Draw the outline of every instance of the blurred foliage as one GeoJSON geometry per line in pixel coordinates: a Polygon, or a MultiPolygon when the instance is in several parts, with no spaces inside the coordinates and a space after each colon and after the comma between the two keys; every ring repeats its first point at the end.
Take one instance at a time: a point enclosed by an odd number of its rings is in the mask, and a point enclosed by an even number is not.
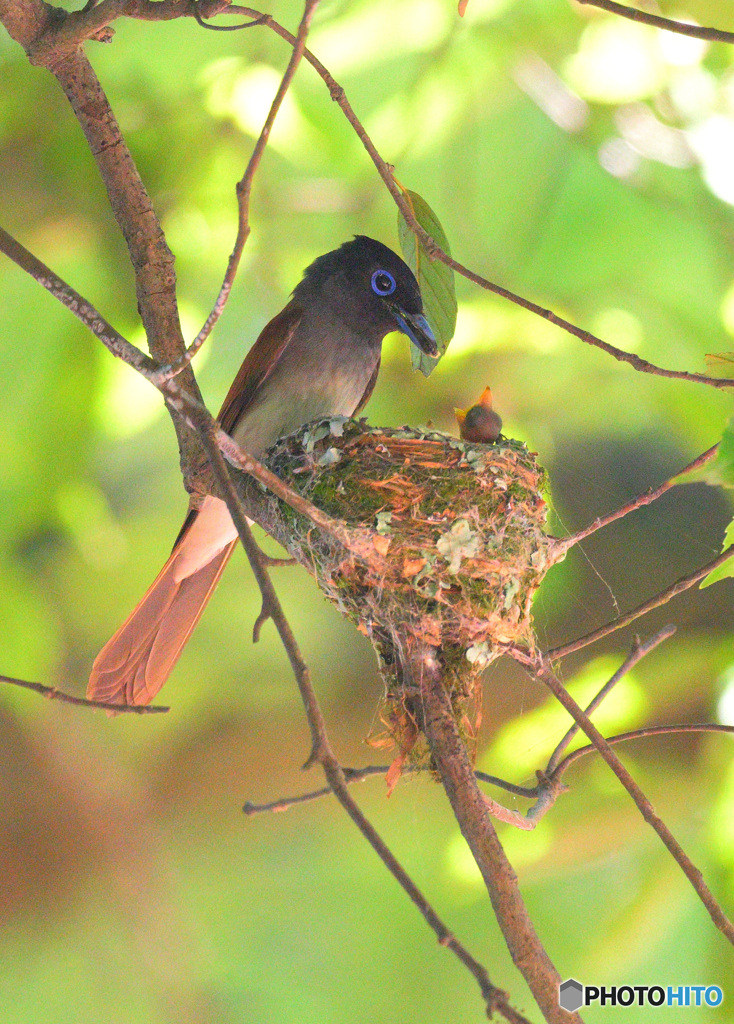
{"type": "MultiPolygon", "coordinates": [[[[268,627],[255,648],[249,638],[259,601],[238,556],[165,691],[170,715],[109,720],[7,688],[0,691],[2,912],[0,1018],[7,1024],[35,1022],[357,1024],[378,1019],[425,1024],[482,1019],[474,984],[432,936],[340,811],[330,802],[243,821],[241,802],[287,795],[317,781],[300,775],[309,740],[285,657],[268,627]]],[[[323,0],[308,44],[338,79],[398,179],[430,202],[461,262],[665,367],[701,371],[706,353],[729,351],[734,330],[734,51],[639,26],[563,0],[470,0],[463,20],[451,0],[323,0]]],[[[0,671],[82,692],[93,656],[145,589],[170,547],[185,509],[173,432],[158,397],[31,280],[3,259],[0,263],[0,671]]],[[[671,475],[720,437],[731,410],[731,395],[637,373],[458,277],[457,336],[429,381],[411,371],[404,337],[388,340],[380,383],[367,411],[375,424],[426,423],[452,430],[454,406],[465,407],[490,383],[507,432],[537,449],[551,477],[553,530],[572,530],[671,475]]],[[[185,21],[156,24],[119,21],[112,46],[87,45],[175,252],[186,335],[193,338],[213,302],[235,234],[234,189],[288,57],[288,46],[264,28],[219,35],[185,21]]],[[[562,974],[602,984],[720,983],[727,993],[722,1011],[686,1011],[693,1024],[726,1020],[734,976],[722,942],[684,878],[601,763],[589,756],[568,774],[572,788],[533,834],[502,830],[533,916],[562,974]]],[[[361,232],[397,246],[394,208],[357,138],[311,68],[302,66],[278,120],[253,190],[253,227],[233,298],[196,365],[205,395],[216,409],[248,346],[315,256],[361,232]]],[[[124,334],[141,343],[131,269],[84,138],[54,80],[0,34],[0,222],[93,302],[124,334]]],[[[676,490],[585,543],[550,574],[535,604],[540,642],[555,644],[590,629],[715,556],[732,513],[727,494],[701,483],[676,490]]],[[[680,632],[639,666],[607,709],[609,729],[659,721],[734,720],[733,584],[727,580],[651,614],[643,632],[675,620],[680,632]]],[[[534,1019],[531,999],[512,968],[439,787],[422,779],[402,783],[388,803],[378,780],[358,790],[369,814],[454,930],[534,1019]]],[[[734,910],[734,779],[726,736],[641,740],[624,752],[635,774],[730,911],[734,910]]],[[[366,746],[380,690],[369,645],[324,602],[302,572],[283,568],[276,576],[345,764],[376,757],[366,746]]],[[[562,715],[509,664],[487,671],[481,767],[527,781],[566,729],[562,715]]],[[[563,666],[583,694],[618,664],[631,640],[629,629],[563,666]]],[[[669,12],[732,30],[734,14],[711,0],[690,0],[669,12]]],[[[268,10],[292,28],[300,15],[296,0],[276,0],[268,10]]],[[[642,1023],[647,1011],[629,1008],[624,1020],[642,1023]]],[[[587,1021],[612,1020],[614,1011],[595,1010],[587,1021]]]]}

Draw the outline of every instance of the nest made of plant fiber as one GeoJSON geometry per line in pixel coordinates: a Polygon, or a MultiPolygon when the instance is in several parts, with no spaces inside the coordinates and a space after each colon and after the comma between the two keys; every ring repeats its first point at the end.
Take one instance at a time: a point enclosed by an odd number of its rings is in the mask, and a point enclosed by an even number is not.
{"type": "Polygon", "coordinates": [[[288,522],[289,549],[305,557],[324,593],[368,636],[389,637],[407,633],[460,658],[466,670],[484,668],[508,643],[522,641],[532,645],[531,598],[553,560],[553,543],[545,531],[544,472],[524,443],[503,438],[490,445],[471,444],[432,430],[372,428],[362,421],[340,419],[312,424],[280,440],[268,454],[267,466],[316,506],[349,526],[375,530],[375,549],[381,556],[379,569],[347,555],[343,548],[284,503],[278,502],[280,517],[288,522]]]}
{"type": "Polygon", "coordinates": [[[374,642],[386,690],[379,716],[388,734],[374,745],[399,745],[392,785],[408,755],[413,763],[431,764],[413,711],[415,695],[400,669],[408,646],[417,642],[435,649],[455,716],[472,753],[481,714],[480,672],[513,641],[533,647],[531,608],[533,594],[558,555],[553,540],[545,532],[544,472],[524,443],[501,437],[494,445],[471,444],[431,429],[385,429],[342,418],[313,423],[278,441],[265,458],[267,466],[314,505],[349,527],[373,530],[374,559],[353,557],[341,544],[276,497],[268,495],[272,518],[288,527],[279,531],[291,553],[310,568],[324,594],[374,642]]]}

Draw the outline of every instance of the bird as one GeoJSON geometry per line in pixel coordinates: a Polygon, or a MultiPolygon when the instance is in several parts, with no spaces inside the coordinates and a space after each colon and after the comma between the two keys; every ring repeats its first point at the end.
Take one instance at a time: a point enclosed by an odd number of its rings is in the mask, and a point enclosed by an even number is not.
{"type": "MultiPolygon", "coordinates": [[[[438,357],[437,342],[424,314],[419,284],[407,264],[387,246],[367,236],[359,235],[309,264],[286,306],[264,328],[249,351],[226,396],[218,417],[221,427],[247,452],[258,459],[281,437],[316,419],[355,415],[373,394],[380,366],[382,341],[387,334],[398,329],[427,356],[438,357]]],[[[215,588],[237,542],[237,533],[224,501],[209,494],[198,509],[191,506],[167,562],[136,607],[95,658],[86,691],[89,700],[110,704],[141,705],[150,703],[168,678],[215,588]]]]}
{"type": "Polygon", "coordinates": [[[467,410],[455,409],[455,415],[459,426],[461,438],[472,443],[494,443],[500,435],[503,421],[493,408],[493,401],[491,389],[486,387],[477,402],[467,410]]]}

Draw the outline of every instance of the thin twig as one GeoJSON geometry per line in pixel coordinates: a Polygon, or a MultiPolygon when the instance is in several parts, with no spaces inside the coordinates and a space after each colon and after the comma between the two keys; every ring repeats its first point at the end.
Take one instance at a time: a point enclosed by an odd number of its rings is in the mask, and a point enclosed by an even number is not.
{"type": "Polygon", "coordinates": [[[525,787],[521,786],[480,770],[475,770],[475,776],[478,781],[493,785],[506,791],[514,795],[531,799],[537,797],[539,791],[537,785],[534,787],[525,787]]]}
{"type": "Polygon", "coordinates": [[[577,0],[578,4],[593,6],[637,22],[653,26],[668,31],[708,41],[716,41],[728,43],[734,43],[734,33],[714,28],[695,25],[673,20],[625,6],[610,0],[577,0]]]}
{"type": "MultiPolygon", "coordinates": [[[[284,811],[295,805],[315,800],[333,794],[329,786],[294,796],[285,797],[263,804],[257,804],[247,800],[243,808],[244,813],[251,815],[268,812],[279,812],[284,811]]],[[[475,770],[475,777],[479,780],[495,785],[511,793],[532,799],[538,796],[538,787],[522,787],[483,772],[475,770]]],[[[343,767],[346,784],[363,781],[369,777],[386,775],[390,769],[391,765],[371,765],[358,769],[343,767]]],[[[402,765],[401,774],[419,773],[427,770],[419,765],[402,765]]]]}
{"type": "MultiPolygon", "coordinates": [[[[716,733],[734,735],[734,726],[711,723],[685,723],[645,727],[608,737],[605,741],[611,746],[635,740],[666,735],[716,733]]],[[[285,811],[294,806],[334,794],[329,786],[304,793],[282,798],[263,804],[246,801],[242,811],[249,816],[261,813],[275,813],[285,811]]],[[[520,797],[528,799],[537,799],[547,786],[544,780],[532,787],[521,786],[477,769],[473,772],[478,781],[495,786],[520,797]]],[[[390,769],[390,765],[369,765],[361,769],[343,768],[345,779],[348,784],[361,781],[374,776],[385,776],[390,769]]],[[[557,766],[552,773],[553,780],[559,780],[568,768],[582,757],[599,751],[592,743],[570,752],[557,766]]],[[[404,765],[401,774],[425,771],[421,766],[404,765]]],[[[539,771],[541,778],[547,773],[539,771]]]]}
{"type": "Polygon", "coordinates": [[[112,354],[126,362],[150,381],[157,385],[157,365],[152,359],[131,343],[112,327],[93,305],[43,263],[0,226],[0,250],[45,288],[80,320],[105,346],[112,354]]]}
{"type": "MultiPolygon", "coordinates": [[[[649,653],[675,633],[676,629],[675,625],[667,625],[644,643],[640,641],[639,637],[635,637],[632,649],[623,663],[596,695],[583,712],[590,717],[618,682],[637,664],[649,653]]],[[[575,722],[565,734],[551,755],[545,770],[547,775],[552,776],[563,754],[579,730],[579,725],[575,722]]]]}
{"type": "MultiPolygon", "coordinates": [[[[629,741],[665,735],[673,735],[689,733],[721,733],[734,735],[734,726],[724,725],[717,723],[684,723],[646,727],[609,737],[605,740],[610,746],[629,741]]],[[[560,762],[554,773],[555,777],[559,777],[578,759],[591,753],[599,752],[594,744],[589,744],[572,751],[560,762]]]]}
{"type": "Polygon", "coordinates": [[[683,469],[667,480],[656,488],[652,488],[628,502],[616,510],[594,520],[590,525],[568,537],[558,540],[556,550],[564,552],[597,531],[624,517],[639,508],[647,506],[659,498],[677,484],[679,477],[703,465],[715,457],[719,447],[718,443],[698,456],[683,469]]]}
{"type": "MultiPolygon", "coordinates": [[[[198,351],[221,316],[229,296],[238,270],[245,244],[250,233],[249,217],[250,199],[254,177],[263,155],[276,117],[304,53],[307,35],[319,0],[306,0],[302,17],[293,45],[291,56],[242,178],[236,186],[238,206],[238,227],[235,242],[218,296],[211,311],[199,333],[190,346],[192,353],[198,351]]],[[[265,23],[270,19],[257,11],[249,25],[265,23]]],[[[198,22],[207,28],[195,5],[194,10],[198,22]]]]}
{"type": "Polygon", "coordinates": [[[0,683],[9,684],[34,691],[49,699],[64,703],[123,713],[144,714],[166,713],[171,709],[167,706],[153,705],[121,705],[73,696],[56,688],[39,683],[0,675],[0,683]]]}
{"type": "MultiPolygon", "coordinates": [[[[267,812],[276,813],[283,812],[296,805],[312,801],[325,796],[333,795],[333,790],[329,785],[319,789],[295,796],[287,797],[264,804],[258,804],[248,801],[242,806],[243,813],[248,816],[267,812]]],[[[346,780],[351,782],[356,780],[346,780]]]]}
{"type": "Polygon", "coordinates": [[[545,653],[552,662],[584,648],[609,635],[613,632],[630,624],[650,611],[663,605],[698,582],[719,566],[728,560],[734,553],[734,544],[726,548],[713,560],[688,575],[681,577],[667,588],[629,612],[594,630],[576,640],[549,650],[545,653]]]}
{"type": "Polygon", "coordinates": [[[734,944],[734,927],[709,889],[700,871],[692,862],[665,823],[657,814],[649,800],[616,755],[608,742],[567,691],[554,672],[549,658],[540,656],[531,661],[516,656],[528,669],[530,674],[546,685],[588,737],[630,795],[645,821],[652,826],[668,850],[679,865],[708,911],[716,927],[734,944]]]}
{"type": "MultiPolygon", "coordinates": [[[[284,811],[295,805],[315,800],[328,795],[334,795],[330,785],[322,788],[292,797],[286,797],[264,804],[258,804],[248,801],[243,805],[243,811],[246,815],[250,816],[260,813],[271,812],[275,813],[284,811]]],[[[358,769],[341,767],[346,784],[362,781],[371,776],[383,776],[388,772],[390,765],[372,765],[358,769]]],[[[405,766],[403,771],[408,772],[420,770],[412,766],[405,766]]]]}
{"type": "MultiPolygon", "coordinates": [[[[220,32],[231,32],[258,26],[264,23],[268,15],[264,15],[246,22],[232,25],[220,25],[211,23],[202,16],[199,4],[194,0],[194,6],[193,11],[195,19],[200,26],[205,29],[220,32]]],[[[222,12],[215,12],[205,16],[211,18],[216,13],[227,13],[226,10],[222,12]]]]}
{"type": "MultiPolygon", "coordinates": [[[[265,804],[258,804],[248,801],[243,808],[244,813],[251,815],[259,813],[284,811],[294,805],[315,800],[332,794],[332,790],[327,787],[288,797],[283,797],[265,804]]],[[[516,795],[532,799],[539,795],[539,787],[523,787],[481,771],[475,770],[476,779],[496,786],[516,795]]],[[[362,781],[372,776],[385,776],[390,769],[391,765],[370,765],[359,769],[343,767],[345,781],[349,784],[362,781]]],[[[402,766],[401,774],[419,773],[428,770],[420,766],[407,764],[402,766]]]]}

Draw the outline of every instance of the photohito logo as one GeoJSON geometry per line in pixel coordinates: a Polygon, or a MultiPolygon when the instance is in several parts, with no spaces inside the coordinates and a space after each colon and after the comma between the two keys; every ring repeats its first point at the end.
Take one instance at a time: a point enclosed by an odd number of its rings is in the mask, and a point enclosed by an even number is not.
{"type": "Polygon", "coordinates": [[[584,985],[572,977],[559,985],[559,1006],[565,1010],[571,1012],[591,1005],[627,1007],[631,1005],[661,1007],[716,1007],[723,1002],[723,990],[717,985],[704,985],[632,986],[628,985],[616,986],[598,986],[584,985]]]}

